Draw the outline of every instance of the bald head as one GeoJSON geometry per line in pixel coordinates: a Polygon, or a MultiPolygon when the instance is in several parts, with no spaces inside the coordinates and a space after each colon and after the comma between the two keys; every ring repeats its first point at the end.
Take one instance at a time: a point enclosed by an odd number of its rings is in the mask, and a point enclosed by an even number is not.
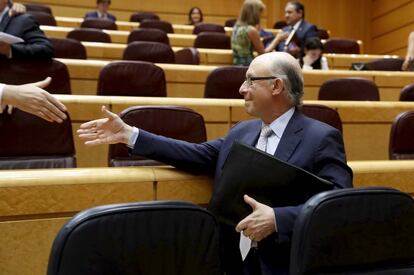
{"type": "Polygon", "coordinates": [[[297,106],[301,104],[301,99],[303,95],[303,74],[298,61],[289,54],[284,52],[273,52],[260,55],[253,60],[250,66],[265,68],[271,75],[282,79],[284,83],[285,88],[287,97],[291,100],[294,105],[297,106]]]}

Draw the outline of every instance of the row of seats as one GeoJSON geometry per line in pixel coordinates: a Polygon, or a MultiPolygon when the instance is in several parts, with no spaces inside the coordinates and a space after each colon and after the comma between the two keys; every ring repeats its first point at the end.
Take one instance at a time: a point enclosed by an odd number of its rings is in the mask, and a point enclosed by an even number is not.
{"type": "MultiPolygon", "coordinates": [[[[198,274],[221,275],[219,225],[211,212],[187,202],[167,201],[149,202],[109,205],[88,209],[74,216],[60,231],[54,241],[49,260],[47,275],[70,274],[105,274],[109,270],[114,274],[143,274],[147,275],[170,274],[198,274]]],[[[414,270],[412,263],[414,256],[414,201],[409,195],[390,188],[379,187],[375,188],[347,189],[323,192],[311,198],[306,202],[297,218],[293,232],[290,257],[290,275],[314,274],[411,274],[414,270]]]]}
{"type": "MultiPolygon", "coordinates": [[[[108,64],[100,72],[97,91],[97,95],[108,95],[165,97],[167,95],[165,75],[163,69],[151,63],[139,61],[116,61],[108,64]],[[137,79],[135,75],[141,75],[137,79]]],[[[10,60],[4,60],[0,65],[0,81],[11,84],[20,84],[38,81],[48,76],[52,77],[52,82],[46,89],[51,93],[71,94],[70,77],[66,65],[56,60],[34,63],[10,60]]],[[[328,80],[321,85],[318,100],[370,100],[375,101],[380,99],[378,88],[373,81],[361,78],[339,78],[328,80]]],[[[235,66],[224,66],[215,69],[207,76],[204,97],[209,98],[242,98],[239,93],[239,89],[245,78],[247,67],[235,66]]],[[[400,101],[414,101],[414,83],[403,88],[400,97],[400,101]]],[[[197,58],[197,53],[190,49],[182,50],[182,60],[189,60],[197,58]]]]}
{"type": "MultiPolygon", "coordinates": [[[[0,169],[56,168],[71,167],[76,167],[76,157],[70,117],[61,124],[49,123],[37,117],[19,110],[15,110],[12,115],[0,114],[0,127],[2,131],[0,138],[0,144],[9,144],[0,148],[0,169]],[[25,144],[24,148],[20,144],[25,144]]],[[[120,116],[127,124],[161,135],[190,142],[200,143],[206,141],[206,131],[203,116],[188,108],[168,106],[141,106],[139,107],[131,107],[121,112],[120,116]],[[154,122],[163,121],[162,125],[154,122]]],[[[390,138],[389,155],[390,159],[414,159],[414,145],[409,137],[414,129],[414,111],[400,114],[393,123],[390,138]]],[[[140,157],[130,157],[126,146],[117,144],[109,145],[108,166],[134,166],[159,165],[160,163],[140,157]]],[[[301,109],[303,113],[310,117],[317,119],[330,125],[342,132],[342,124],[339,114],[334,109],[321,105],[303,105],[301,109]]]]}
{"type": "MultiPolygon", "coordinates": [[[[225,49],[231,49],[231,42],[230,37],[223,33],[207,32],[203,32],[198,34],[194,40],[193,46],[196,48],[225,49]]],[[[66,37],[80,41],[94,42],[111,43],[111,36],[107,33],[99,29],[91,28],[81,28],[79,29],[75,29],[67,33],[66,37]]],[[[161,30],[156,29],[152,28],[146,29],[139,29],[131,31],[127,39],[128,44],[137,41],[144,41],[157,42],[165,44],[169,46],[170,44],[169,39],[166,33],[161,30]]]]}

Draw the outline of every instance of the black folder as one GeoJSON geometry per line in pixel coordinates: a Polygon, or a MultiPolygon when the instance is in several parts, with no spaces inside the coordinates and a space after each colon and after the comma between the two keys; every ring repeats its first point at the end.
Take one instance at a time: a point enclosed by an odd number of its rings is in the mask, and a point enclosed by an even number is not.
{"type": "Polygon", "coordinates": [[[221,177],[214,189],[212,198],[209,204],[209,210],[214,214],[220,222],[233,226],[237,225],[240,221],[252,212],[251,206],[244,202],[243,195],[246,194],[258,201],[272,207],[293,206],[303,204],[313,195],[320,192],[333,189],[333,184],[330,182],[291,164],[280,160],[273,156],[256,148],[235,141],[232,146],[224,165],[221,177]]]}

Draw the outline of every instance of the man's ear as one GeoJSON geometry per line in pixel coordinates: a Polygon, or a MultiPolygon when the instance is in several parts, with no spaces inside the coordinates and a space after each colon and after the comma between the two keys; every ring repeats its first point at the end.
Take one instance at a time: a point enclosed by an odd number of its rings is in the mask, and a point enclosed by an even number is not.
{"type": "Polygon", "coordinates": [[[273,81],[272,90],[272,95],[277,95],[282,93],[284,89],[284,83],[282,79],[281,79],[278,78],[273,81]]]}

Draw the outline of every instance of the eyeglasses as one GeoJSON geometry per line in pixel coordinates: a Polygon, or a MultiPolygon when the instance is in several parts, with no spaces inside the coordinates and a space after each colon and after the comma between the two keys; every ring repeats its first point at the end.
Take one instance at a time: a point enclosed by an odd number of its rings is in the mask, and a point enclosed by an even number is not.
{"type": "Polygon", "coordinates": [[[244,83],[242,84],[247,84],[249,88],[251,85],[252,87],[253,81],[260,80],[267,80],[276,79],[279,77],[273,76],[257,77],[249,76],[247,78],[246,76],[244,83]]]}

